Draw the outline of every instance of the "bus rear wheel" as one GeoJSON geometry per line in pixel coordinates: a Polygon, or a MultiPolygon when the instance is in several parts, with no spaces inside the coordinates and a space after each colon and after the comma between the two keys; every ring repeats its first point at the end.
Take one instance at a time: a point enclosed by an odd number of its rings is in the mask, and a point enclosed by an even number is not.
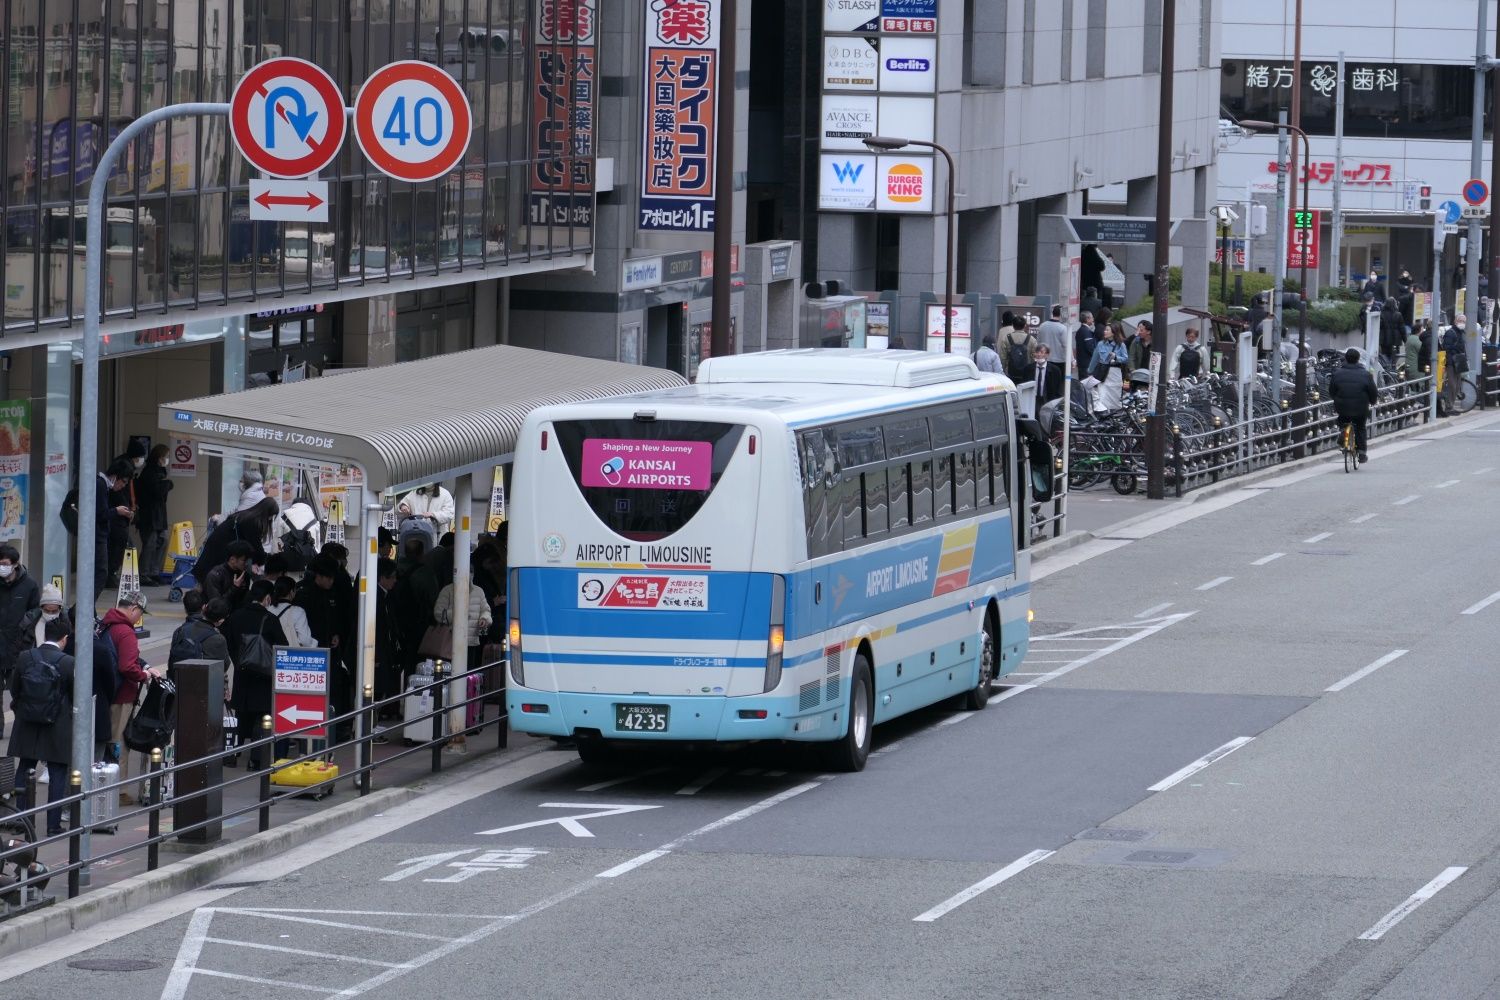
{"type": "Polygon", "coordinates": [[[964,695],[963,708],[974,711],[984,709],[990,697],[992,683],[995,677],[997,643],[992,622],[987,615],[983,634],[979,668],[978,684],[964,695]]]}
{"type": "Polygon", "coordinates": [[[832,770],[854,772],[863,771],[871,748],[873,725],[873,688],[870,666],[863,653],[856,655],[851,681],[847,717],[847,728],[844,737],[827,748],[828,765],[832,770]]]}

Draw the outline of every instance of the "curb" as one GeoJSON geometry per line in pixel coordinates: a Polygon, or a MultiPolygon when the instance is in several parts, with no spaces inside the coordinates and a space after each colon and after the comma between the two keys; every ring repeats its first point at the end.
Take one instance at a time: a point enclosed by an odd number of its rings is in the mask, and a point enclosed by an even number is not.
{"type": "Polygon", "coordinates": [[[7,956],[175,896],[210,885],[222,875],[234,869],[276,856],[325,834],[411,800],[423,792],[420,786],[403,786],[375,791],[368,795],[194,856],[69,900],[63,899],[43,910],[0,924],[0,957],[7,956]]]}
{"type": "Polygon", "coordinates": [[[1095,533],[1080,529],[1067,532],[1059,537],[1034,544],[1031,549],[1033,562],[1038,562],[1078,546],[1095,538],[1095,533]]]}

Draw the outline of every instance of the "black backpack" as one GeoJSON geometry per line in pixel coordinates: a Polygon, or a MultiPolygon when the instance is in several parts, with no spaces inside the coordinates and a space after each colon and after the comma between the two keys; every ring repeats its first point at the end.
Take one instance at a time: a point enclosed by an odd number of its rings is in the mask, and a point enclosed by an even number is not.
{"type": "Polygon", "coordinates": [[[119,681],[118,655],[114,643],[107,630],[101,624],[96,624],[93,641],[94,677],[94,694],[97,699],[108,699],[110,704],[118,691],[119,681]],[[109,681],[107,690],[101,689],[101,682],[107,677],[109,681]]]}
{"type": "Polygon", "coordinates": [[[1031,362],[1026,348],[1031,338],[1027,337],[1017,344],[1008,334],[1005,338],[1005,362],[1007,374],[1014,378],[1026,372],[1031,362]]]}
{"type": "Polygon", "coordinates": [[[294,572],[304,571],[318,552],[309,530],[296,528],[284,513],[281,517],[289,529],[281,536],[281,552],[287,561],[289,569],[294,572]]]}
{"type": "Polygon", "coordinates": [[[1182,353],[1179,359],[1179,375],[1183,378],[1194,377],[1198,375],[1201,369],[1201,357],[1198,346],[1184,344],[1182,353]]]}
{"type": "Polygon", "coordinates": [[[156,678],[146,687],[144,696],[136,707],[124,730],[123,741],[128,748],[137,752],[148,753],[156,749],[165,749],[171,741],[175,728],[176,713],[175,702],[175,684],[164,678],[156,678]]]}
{"type": "Polygon", "coordinates": [[[55,662],[44,658],[42,647],[38,647],[18,664],[17,690],[12,705],[17,721],[41,725],[50,725],[57,721],[61,713],[64,699],[62,679],[55,662]]]}

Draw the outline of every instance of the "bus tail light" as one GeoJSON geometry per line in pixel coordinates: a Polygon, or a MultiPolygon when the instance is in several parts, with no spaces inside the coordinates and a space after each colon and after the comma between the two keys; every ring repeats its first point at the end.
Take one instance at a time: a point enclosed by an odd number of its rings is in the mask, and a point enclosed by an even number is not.
{"type": "Polygon", "coordinates": [[[772,577],[772,587],[770,609],[770,625],[767,649],[766,664],[763,692],[770,692],[779,685],[782,673],[784,642],[784,623],[786,592],[785,578],[779,575],[772,577]]]}
{"type": "Polygon", "coordinates": [[[510,611],[508,634],[508,649],[511,676],[518,686],[525,686],[522,647],[522,632],[519,617],[519,571],[511,570],[509,577],[507,600],[510,611]]]}

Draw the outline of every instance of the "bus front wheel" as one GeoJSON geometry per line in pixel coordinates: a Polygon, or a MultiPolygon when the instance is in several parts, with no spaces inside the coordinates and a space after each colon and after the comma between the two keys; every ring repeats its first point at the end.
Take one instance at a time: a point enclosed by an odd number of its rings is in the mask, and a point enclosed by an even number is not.
{"type": "Polygon", "coordinates": [[[856,655],[851,680],[847,717],[847,729],[844,737],[828,747],[829,764],[832,770],[855,772],[863,770],[871,748],[873,725],[873,687],[870,666],[863,653],[856,655]]]}
{"type": "Polygon", "coordinates": [[[979,676],[977,685],[964,695],[963,706],[966,710],[975,711],[985,708],[990,697],[991,687],[996,675],[996,666],[997,642],[992,622],[987,615],[984,627],[979,664],[979,676]]]}

